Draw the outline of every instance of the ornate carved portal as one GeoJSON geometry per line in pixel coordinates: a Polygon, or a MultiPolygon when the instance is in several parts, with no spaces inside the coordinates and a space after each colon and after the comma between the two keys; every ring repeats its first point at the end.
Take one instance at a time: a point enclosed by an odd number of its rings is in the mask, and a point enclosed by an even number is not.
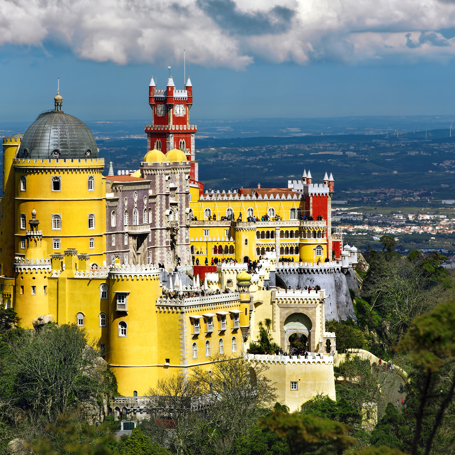
{"type": "Polygon", "coordinates": [[[139,234],[137,235],[130,235],[130,264],[139,265],[147,265],[147,234],[139,234]]]}

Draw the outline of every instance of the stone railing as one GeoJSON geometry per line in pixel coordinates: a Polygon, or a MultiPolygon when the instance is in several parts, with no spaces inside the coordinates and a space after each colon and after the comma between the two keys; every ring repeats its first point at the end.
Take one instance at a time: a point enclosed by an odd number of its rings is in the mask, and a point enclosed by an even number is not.
{"type": "Polygon", "coordinates": [[[102,268],[98,269],[92,269],[84,271],[83,270],[77,271],[75,273],[74,277],[77,278],[103,278],[103,279],[108,277],[111,268],[105,267],[102,268]]]}
{"type": "Polygon", "coordinates": [[[161,297],[157,299],[156,306],[186,306],[203,305],[225,303],[238,301],[240,298],[239,293],[236,292],[234,293],[212,294],[210,295],[190,297],[183,297],[182,299],[176,298],[161,297]]]}
{"type": "Polygon", "coordinates": [[[342,265],[340,262],[331,262],[309,263],[305,262],[283,263],[277,262],[277,272],[288,273],[298,273],[299,269],[304,268],[306,272],[321,273],[332,273],[336,271],[341,271],[342,265]]]}
{"type": "Polygon", "coordinates": [[[217,266],[217,270],[218,272],[231,271],[235,271],[239,273],[242,271],[247,271],[248,267],[248,264],[244,263],[219,263],[217,266]]]}
{"type": "Polygon", "coordinates": [[[128,225],[128,227],[127,229],[129,234],[148,234],[150,231],[150,225],[148,224],[142,224],[140,225],[128,225]]]}
{"type": "Polygon", "coordinates": [[[272,363],[279,364],[333,364],[333,356],[320,354],[313,353],[308,353],[308,358],[301,356],[272,355],[252,354],[246,354],[246,360],[250,362],[272,363]]]}
{"type": "Polygon", "coordinates": [[[285,290],[280,290],[276,292],[276,299],[301,299],[310,298],[325,299],[325,291],[326,290],[322,289],[318,291],[314,290],[291,290],[283,291],[285,290]]]}
{"type": "Polygon", "coordinates": [[[47,258],[37,259],[30,259],[18,256],[19,257],[15,257],[15,259],[14,264],[23,266],[24,265],[50,265],[51,263],[51,259],[47,258]]]}
{"type": "Polygon", "coordinates": [[[192,227],[203,226],[226,226],[226,227],[230,226],[233,221],[227,220],[200,220],[194,221],[194,220],[190,222],[190,226],[192,227]]]}

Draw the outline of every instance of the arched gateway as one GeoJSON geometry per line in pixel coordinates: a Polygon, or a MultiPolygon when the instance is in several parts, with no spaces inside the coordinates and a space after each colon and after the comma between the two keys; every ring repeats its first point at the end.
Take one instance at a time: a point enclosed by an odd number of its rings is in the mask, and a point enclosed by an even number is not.
{"type": "Polygon", "coordinates": [[[285,340],[286,344],[285,349],[288,353],[290,344],[289,339],[291,335],[296,334],[303,334],[308,340],[308,345],[311,346],[312,327],[312,323],[309,317],[303,313],[293,313],[287,317],[284,323],[285,340]]]}

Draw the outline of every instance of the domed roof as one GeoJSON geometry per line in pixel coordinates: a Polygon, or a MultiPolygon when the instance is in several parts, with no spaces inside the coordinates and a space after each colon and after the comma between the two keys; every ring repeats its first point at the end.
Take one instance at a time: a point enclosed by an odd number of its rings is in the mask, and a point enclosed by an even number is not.
{"type": "Polygon", "coordinates": [[[98,158],[98,149],[93,135],[88,127],[81,121],[75,117],[64,113],[61,109],[61,95],[56,95],[56,110],[43,113],[38,118],[26,131],[22,140],[20,149],[17,158],[45,159],[71,159],[98,158]]]}
{"type": "Polygon", "coordinates": [[[147,152],[143,159],[143,162],[146,162],[150,164],[157,163],[161,163],[165,161],[167,161],[166,157],[161,151],[154,149],[147,152]]]}
{"type": "Polygon", "coordinates": [[[238,283],[249,282],[251,281],[251,275],[246,272],[247,271],[242,271],[237,275],[236,279],[238,283]]]}
{"type": "Polygon", "coordinates": [[[186,156],[183,151],[182,151],[178,149],[173,149],[169,151],[168,151],[166,155],[166,160],[172,163],[173,162],[186,162],[187,160],[186,156]]]}

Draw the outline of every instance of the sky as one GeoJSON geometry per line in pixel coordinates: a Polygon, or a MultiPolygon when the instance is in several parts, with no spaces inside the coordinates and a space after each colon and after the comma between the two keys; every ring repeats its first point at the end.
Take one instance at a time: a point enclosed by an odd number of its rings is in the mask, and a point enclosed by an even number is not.
{"type": "Polygon", "coordinates": [[[177,88],[184,88],[183,54],[185,49],[186,71],[193,83],[194,103],[191,113],[192,118],[209,119],[325,117],[396,115],[455,115],[455,0],[180,0],[1,0],[0,8],[0,122],[33,121],[40,112],[52,108],[59,76],[64,110],[86,121],[135,119],[147,122],[152,118],[148,103],[148,84],[153,74],[158,90],[166,87],[169,65],[177,88]]]}

